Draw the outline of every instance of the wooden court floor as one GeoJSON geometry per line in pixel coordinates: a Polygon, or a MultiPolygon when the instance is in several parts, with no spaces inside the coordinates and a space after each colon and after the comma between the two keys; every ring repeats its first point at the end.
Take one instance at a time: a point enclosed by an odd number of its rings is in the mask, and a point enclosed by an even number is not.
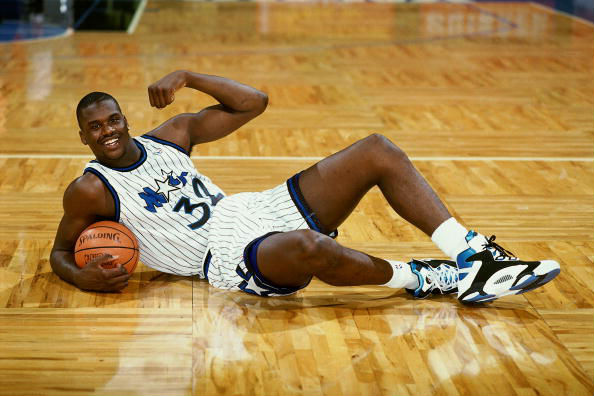
{"type": "MultiPolygon", "coordinates": [[[[78,33],[55,40],[0,44],[0,395],[458,395],[585,396],[594,394],[594,26],[529,3],[433,4],[327,3],[199,3],[150,1],[134,34],[78,33]],[[62,191],[91,157],[78,139],[74,111],[78,99],[91,90],[108,91],[118,98],[136,136],[175,114],[202,108],[214,101],[196,92],[179,92],[175,104],[161,111],[150,108],[145,87],[166,73],[181,68],[230,77],[267,91],[271,101],[267,112],[231,136],[193,151],[196,166],[229,193],[269,188],[323,157],[373,132],[380,132],[405,149],[454,214],[469,227],[490,235],[523,259],[558,259],[563,270],[556,280],[526,295],[507,297],[479,308],[463,306],[450,296],[414,301],[404,292],[374,287],[337,288],[316,282],[292,297],[265,299],[214,289],[202,280],[160,274],[141,265],[122,294],[84,293],[56,278],[47,259],[60,215],[62,191]]],[[[429,239],[390,211],[377,191],[371,192],[340,230],[339,242],[388,259],[443,257],[429,239]]]]}

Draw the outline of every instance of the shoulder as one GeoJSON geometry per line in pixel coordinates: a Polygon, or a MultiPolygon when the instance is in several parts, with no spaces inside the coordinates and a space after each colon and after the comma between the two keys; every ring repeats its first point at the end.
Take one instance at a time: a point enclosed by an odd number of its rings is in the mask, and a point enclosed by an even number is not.
{"type": "Polygon", "coordinates": [[[98,176],[91,172],[87,172],[70,183],[65,192],[65,197],[67,196],[73,198],[91,198],[104,194],[105,186],[98,176]]]}
{"type": "Polygon", "coordinates": [[[196,114],[188,113],[184,113],[173,117],[163,123],[154,129],[146,133],[146,135],[150,136],[173,143],[182,148],[187,152],[189,152],[191,148],[190,137],[188,132],[191,127],[192,122],[196,114]]]}
{"type": "Polygon", "coordinates": [[[113,198],[105,185],[98,176],[90,172],[87,172],[70,183],[70,185],[66,188],[63,199],[64,208],[66,212],[83,213],[104,216],[112,216],[114,209],[113,198]]]}

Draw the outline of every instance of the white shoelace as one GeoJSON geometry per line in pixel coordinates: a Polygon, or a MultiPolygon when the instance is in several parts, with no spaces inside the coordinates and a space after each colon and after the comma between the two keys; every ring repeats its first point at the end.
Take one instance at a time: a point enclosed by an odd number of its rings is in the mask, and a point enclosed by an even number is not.
{"type": "Polygon", "coordinates": [[[442,265],[432,271],[433,279],[437,284],[440,290],[447,291],[453,288],[457,287],[458,279],[458,272],[456,268],[455,268],[442,265]]]}

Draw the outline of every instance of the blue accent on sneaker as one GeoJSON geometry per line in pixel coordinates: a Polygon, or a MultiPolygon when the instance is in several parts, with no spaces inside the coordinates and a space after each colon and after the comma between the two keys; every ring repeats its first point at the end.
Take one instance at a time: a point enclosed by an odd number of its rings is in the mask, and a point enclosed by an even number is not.
{"type": "Polygon", "coordinates": [[[543,277],[542,278],[538,277],[537,276],[538,280],[531,285],[525,289],[517,293],[517,294],[521,294],[530,291],[543,285],[547,283],[553,279],[560,273],[560,269],[556,269],[548,273],[543,277]]]}
{"type": "MultiPolygon", "coordinates": [[[[467,251],[462,252],[457,258],[459,268],[466,264],[467,260],[471,262],[469,273],[472,273],[472,282],[459,292],[458,299],[462,302],[482,302],[491,301],[504,296],[524,293],[537,288],[549,282],[557,276],[560,272],[559,264],[555,260],[537,261],[522,261],[509,251],[494,242],[496,236],[490,236],[483,245],[483,249],[471,256],[467,256],[467,251]],[[512,286],[504,286],[502,283],[513,279],[512,286]]],[[[470,244],[478,248],[479,242],[471,240],[470,244]]],[[[465,278],[465,274],[460,272],[459,276],[461,280],[465,278]]],[[[467,240],[472,234],[468,233],[467,240]]]]}
{"type": "Polygon", "coordinates": [[[418,264],[412,262],[410,266],[411,266],[411,272],[417,276],[419,284],[419,286],[412,292],[413,296],[418,297],[419,293],[422,289],[424,285],[424,280],[422,275],[417,268],[418,268],[418,264]]]}
{"type": "Polygon", "coordinates": [[[552,271],[547,274],[544,279],[539,282],[539,286],[540,285],[544,284],[555,278],[560,272],[560,268],[552,271]]]}
{"type": "Polygon", "coordinates": [[[531,275],[524,281],[510,288],[510,290],[515,290],[522,289],[526,287],[534,282],[538,280],[539,277],[533,274],[529,274],[531,275]]]}
{"type": "MultiPolygon", "coordinates": [[[[477,253],[473,248],[469,247],[469,248],[465,250],[458,254],[456,258],[456,262],[459,269],[472,267],[473,261],[468,262],[467,259],[471,256],[477,253]]],[[[478,235],[476,231],[470,230],[465,237],[466,241],[468,242],[478,235]]],[[[461,280],[468,274],[461,274],[460,280],[461,280]]]]}
{"type": "MultiPolygon", "coordinates": [[[[464,269],[473,267],[474,261],[467,261],[467,259],[477,253],[476,252],[475,250],[471,248],[470,248],[465,251],[459,254],[457,258],[457,263],[458,269],[464,269]]],[[[460,272],[459,275],[459,281],[463,280],[470,272],[460,272]]]]}
{"type": "Polygon", "coordinates": [[[468,242],[476,236],[479,234],[471,229],[467,234],[465,238],[467,242],[468,242]]]}
{"type": "Polygon", "coordinates": [[[409,263],[412,273],[416,275],[419,283],[418,287],[414,289],[406,288],[406,291],[411,294],[416,298],[425,298],[432,294],[451,294],[457,292],[458,276],[458,270],[453,261],[437,259],[424,259],[422,260],[414,259],[409,263]]]}
{"type": "Polygon", "coordinates": [[[463,302],[485,302],[490,301],[496,299],[496,297],[497,296],[488,294],[486,295],[480,295],[480,294],[472,298],[463,300],[463,302]]]}
{"type": "Polygon", "coordinates": [[[458,254],[456,261],[459,269],[472,267],[473,263],[473,261],[468,262],[467,259],[478,252],[471,248],[469,248],[464,251],[458,254]]]}

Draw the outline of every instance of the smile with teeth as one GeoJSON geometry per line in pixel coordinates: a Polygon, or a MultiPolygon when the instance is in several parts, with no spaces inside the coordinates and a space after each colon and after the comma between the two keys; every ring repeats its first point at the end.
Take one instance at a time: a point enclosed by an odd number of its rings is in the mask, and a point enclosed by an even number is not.
{"type": "Polygon", "coordinates": [[[117,138],[111,138],[113,139],[106,140],[103,144],[107,146],[115,146],[118,142],[119,139],[117,138]]]}

